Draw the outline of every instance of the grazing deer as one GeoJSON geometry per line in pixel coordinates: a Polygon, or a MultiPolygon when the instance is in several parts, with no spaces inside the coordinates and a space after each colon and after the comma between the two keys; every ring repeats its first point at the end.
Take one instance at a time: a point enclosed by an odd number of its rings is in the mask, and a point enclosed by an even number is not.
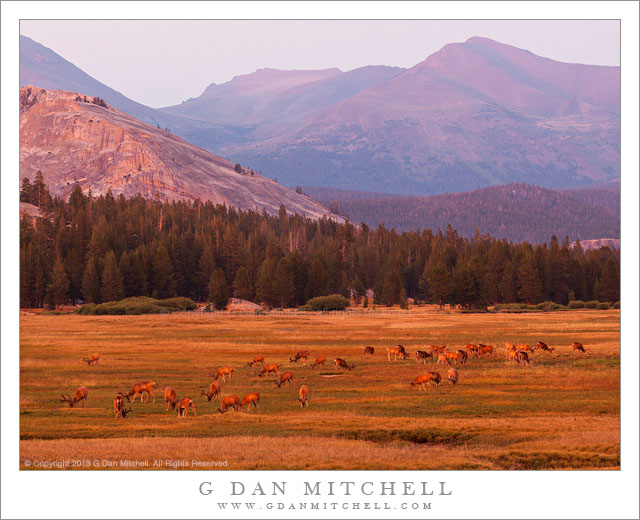
{"type": "Polygon", "coordinates": [[[205,390],[201,390],[201,395],[204,395],[210,401],[214,398],[219,399],[221,385],[220,381],[214,381],[210,385],[208,394],[205,390]]]}
{"type": "Polygon", "coordinates": [[[155,403],[155,383],[152,381],[144,381],[139,383],[134,384],[131,390],[127,395],[129,402],[134,402],[138,394],[140,395],[140,399],[141,403],[148,401],[150,395],[153,397],[153,403],[155,403]],[[143,395],[146,391],[147,397],[143,402],[143,395]]]}
{"type": "Polygon", "coordinates": [[[530,346],[531,345],[525,344],[519,344],[516,346],[516,350],[521,350],[526,352],[529,354],[533,354],[535,349],[530,346]]]}
{"type": "Polygon", "coordinates": [[[456,353],[457,355],[456,360],[460,362],[460,364],[464,365],[467,361],[468,359],[468,355],[466,351],[459,349],[456,353]]]}
{"type": "Polygon", "coordinates": [[[541,350],[551,353],[555,350],[554,348],[550,347],[545,343],[541,341],[538,341],[536,345],[537,350],[541,350]]]}
{"type": "Polygon", "coordinates": [[[296,353],[294,357],[290,357],[289,361],[293,363],[297,363],[300,359],[304,359],[306,365],[307,359],[310,355],[308,350],[304,350],[296,353]]]}
{"type": "Polygon", "coordinates": [[[457,370],[453,367],[448,369],[448,379],[449,383],[456,384],[458,380],[459,375],[457,370]]]}
{"type": "Polygon", "coordinates": [[[193,401],[190,397],[186,397],[177,401],[175,404],[175,408],[177,411],[178,417],[187,417],[189,408],[193,410],[195,416],[197,416],[196,409],[194,405],[193,401]]]}
{"type": "Polygon", "coordinates": [[[432,382],[439,386],[441,379],[439,372],[428,372],[424,374],[416,377],[414,381],[409,384],[412,388],[418,384],[418,392],[421,388],[427,391],[427,386],[429,391],[431,390],[432,382]]]}
{"type": "Polygon", "coordinates": [[[451,364],[447,356],[444,353],[440,353],[442,354],[439,354],[437,359],[436,366],[440,365],[441,363],[449,366],[451,364]]]}
{"type": "Polygon", "coordinates": [[[290,372],[286,372],[282,374],[281,373],[279,380],[279,381],[275,382],[279,389],[283,384],[287,385],[293,384],[293,374],[290,372]]]}
{"type": "Polygon", "coordinates": [[[299,390],[299,400],[301,404],[301,407],[308,407],[308,388],[306,385],[302,385],[299,390]]]}
{"type": "Polygon", "coordinates": [[[223,413],[227,412],[230,407],[238,411],[240,406],[240,398],[235,395],[223,397],[220,408],[218,408],[219,413],[223,414],[223,413]]]}
{"type": "Polygon", "coordinates": [[[345,369],[350,371],[354,369],[355,365],[354,364],[350,365],[348,365],[346,361],[340,358],[335,358],[334,361],[336,368],[340,368],[345,369]]]}
{"type": "Polygon", "coordinates": [[[241,410],[244,405],[247,405],[247,410],[250,410],[252,406],[259,409],[260,394],[256,392],[252,392],[244,396],[239,407],[241,410]]]}
{"type": "Polygon", "coordinates": [[[433,354],[439,353],[437,354],[443,353],[447,350],[447,346],[446,345],[442,346],[432,345],[428,345],[429,351],[433,354]]]}
{"type": "Polygon", "coordinates": [[[433,353],[420,350],[417,350],[415,354],[416,362],[416,364],[421,363],[421,362],[425,364],[426,364],[426,360],[430,357],[433,358],[433,353]]]}
{"type": "Polygon", "coordinates": [[[477,355],[478,358],[485,354],[486,354],[491,357],[493,357],[494,351],[494,349],[492,345],[483,345],[479,344],[478,346],[477,355]]]}
{"type": "Polygon", "coordinates": [[[275,375],[279,375],[279,368],[278,364],[272,364],[270,365],[264,365],[260,372],[257,373],[258,377],[262,377],[264,374],[271,375],[271,374],[275,375]]]}
{"type": "Polygon", "coordinates": [[[444,353],[445,356],[450,363],[453,361],[455,363],[456,363],[458,359],[458,355],[457,352],[450,352],[448,351],[444,353]]]}
{"type": "Polygon", "coordinates": [[[364,349],[364,354],[367,355],[373,356],[375,352],[375,348],[371,346],[365,346],[364,349]]]}
{"type": "Polygon", "coordinates": [[[478,345],[474,344],[466,344],[465,347],[468,353],[468,354],[477,353],[478,349],[478,345]]]}
{"type": "Polygon", "coordinates": [[[518,363],[518,351],[514,348],[515,349],[511,349],[507,350],[507,359],[509,364],[513,364],[514,361],[518,363]]]}
{"type": "Polygon", "coordinates": [[[82,386],[76,390],[73,399],[70,395],[65,397],[65,395],[61,394],[62,398],[59,402],[67,402],[70,407],[74,407],[80,400],[84,409],[87,398],[88,394],[88,389],[86,386],[82,386]]]}
{"type": "Polygon", "coordinates": [[[310,365],[312,369],[316,369],[314,368],[321,366],[324,368],[326,359],[326,357],[317,357],[315,361],[310,365]]]}
{"type": "Polygon", "coordinates": [[[508,356],[509,352],[517,350],[515,344],[511,343],[505,343],[505,348],[508,356]]]}
{"type": "Polygon", "coordinates": [[[215,380],[222,377],[222,382],[226,382],[226,376],[229,375],[229,381],[233,380],[232,379],[232,375],[235,370],[233,367],[227,366],[229,367],[219,367],[215,374],[209,373],[209,377],[211,377],[215,380]]]}
{"type": "Polygon", "coordinates": [[[582,343],[578,342],[575,342],[571,345],[573,349],[573,352],[578,351],[583,352],[581,353],[586,353],[586,351],[582,343]]]}
{"type": "Polygon", "coordinates": [[[261,363],[263,366],[265,361],[265,356],[263,355],[257,355],[253,358],[254,359],[246,364],[250,367],[252,367],[256,364],[261,363]]]}
{"type": "Polygon", "coordinates": [[[168,412],[170,405],[174,410],[177,400],[177,395],[175,391],[175,390],[168,386],[164,389],[164,399],[166,403],[166,409],[168,412]]]}
{"type": "Polygon", "coordinates": [[[398,359],[396,358],[400,355],[403,360],[407,359],[408,355],[408,354],[401,345],[399,345],[395,347],[388,347],[387,350],[388,361],[390,361],[392,354],[394,357],[394,361],[398,359]]]}
{"type": "Polygon", "coordinates": [[[82,358],[85,363],[86,361],[89,366],[90,366],[94,364],[99,364],[100,354],[98,353],[94,353],[88,358],[82,358]]]}
{"type": "Polygon", "coordinates": [[[528,366],[530,362],[530,360],[529,356],[527,352],[523,350],[517,350],[516,353],[516,358],[519,365],[525,364],[525,362],[528,366]]]}
{"type": "Polygon", "coordinates": [[[119,392],[116,396],[114,402],[115,418],[124,418],[123,414],[124,406],[124,399],[126,398],[127,394],[119,392]]]}

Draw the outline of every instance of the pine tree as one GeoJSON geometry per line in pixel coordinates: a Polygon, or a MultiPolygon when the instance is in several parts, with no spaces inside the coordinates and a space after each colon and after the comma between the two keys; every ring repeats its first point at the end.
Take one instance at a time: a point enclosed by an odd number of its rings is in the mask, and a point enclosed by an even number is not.
{"type": "Polygon", "coordinates": [[[116,261],[115,253],[111,250],[105,255],[102,276],[102,284],[101,293],[102,301],[116,301],[122,299],[124,295],[123,277],[116,261]]]}
{"type": "Polygon", "coordinates": [[[121,256],[119,264],[120,272],[122,276],[124,295],[126,297],[136,296],[136,272],[130,256],[125,250],[121,256]]]}
{"type": "Polygon", "coordinates": [[[309,297],[312,298],[318,296],[322,296],[330,294],[330,278],[329,273],[324,263],[319,256],[316,256],[309,271],[308,283],[309,289],[309,297]]]}
{"type": "Polygon", "coordinates": [[[444,308],[445,303],[451,292],[451,280],[448,271],[444,262],[440,262],[434,266],[429,275],[428,283],[433,300],[440,305],[441,308],[444,308]]]}
{"type": "Polygon", "coordinates": [[[248,269],[243,266],[238,269],[234,282],[234,297],[245,300],[252,301],[254,296],[254,292],[252,283],[250,275],[248,269]]]}
{"type": "MultiPolygon", "coordinates": [[[[400,291],[403,287],[400,273],[399,273],[398,269],[391,269],[386,275],[383,283],[382,292],[381,303],[387,306],[391,306],[399,302],[400,291]]],[[[406,298],[406,291],[405,296],[406,298]]]]}
{"type": "Polygon", "coordinates": [[[620,295],[620,278],[617,265],[613,258],[609,258],[605,264],[603,269],[602,276],[599,286],[599,293],[602,301],[615,302],[619,301],[620,295]]]}
{"type": "Polygon", "coordinates": [[[57,256],[53,268],[51,281],[47,288],[47,301],[50,309],[55,309],[58,305],[62,305],[68,300],[69,282],[61,256],[57,256]]]}
{"type": "Polygon", "coordinates": [[[20,193],[20,202],[32,203],[33,197],[33,188],[28,178],[24,177],[21,184],[20,193]]]}
{"type": "Polygon", "coordinates": [[[406,289],[403,287],[400,292],[399,299],[399,304],[401,309],[409,309],[408,299],[406,289]]]}
{"type": "Polygon", "coordinates": [[[527,255],[520,264],[518,272],[518,278],[520,285],[519,295],[522,300],[529,304],[535,304],[540,302],[542,294],[542,286],[535,263],[531,255],[527,255]]]}
{"type": "Polygon", "coordinates": [[[514,303],[518,301],[518,289],[519,291],[517,264],[515,260],[508,260],[505,266],[502,278],[499,285],[499,290],[503,301],[509,303],[514,303]]]}
{"type": "Polygon", "coordinates": [[[272,307],[277,305],[277,293],[274,282],[277,265],[274,259],[270,258],[266,258],[259,266],[256,279],[256,297],[258,302],[272,307]]]}
{"type": "Polygon", "coordinates": [[[83,275],[82,284],[82,293],[85,301],[92,303],[101,303],[100,290],[99,267],[96,258],[92,256],[89,259],[83,275]]]}
{"type": "Polygon", "coordinates": [[[167,250],[164,246],[159,246],[155,251],[152,261],[152,274],[151,281],[152,297],[162,299],[169,298],[175,296],[176,286],[176,281],[173,272],[173,266],[167,250]]]}
{"type": "Polygon", "coordinates": [[[453,277],[453,286],[454,302],[461,305],[466,308],[477,302],[478,298],[478,288],[474,274],[472,270],[466,267],[462,267],[455,270],[453,277]]]}
{"type": "Polygon", "coordinates": [[[215,308],[219,310],[222,310],[226,308],[229,299],[228,292],[228,287],[226,278],[224,272],[220,267],[212,273],[208,286],[209,292],[209,301],[213,303],[215,308]]]}
{"type": "Polygon", "coordinates": [[[274,285],[275,283],[276,299],[280,308],[285,308],[290,306],[295,296],[296,290],[293,280],[293,273],[285,258],[281,258],[276,267],[274,285]]]}
{"type": "Polygon", "coordinates": [[[360,299],[364,295],[365,291],[364,285],[360,279],[357,274],[356,274],[351,282],[350,287],[354,294],[352,294],[357,305],[360,299]]]}

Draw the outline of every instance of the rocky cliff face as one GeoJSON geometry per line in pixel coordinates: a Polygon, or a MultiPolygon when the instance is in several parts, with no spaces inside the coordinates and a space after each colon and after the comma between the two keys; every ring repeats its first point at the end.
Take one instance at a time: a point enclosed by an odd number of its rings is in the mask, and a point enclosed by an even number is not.
{"type": "Polygon", "coordinates": [[[159,197],[171,200],[188,199],[209,200],[242,209],[264,209],[274,215],[283,204],[289,212],[302,214],[315,218],[325,215],[342,220],[308,197],[287,188],[250,170],[235,171],[233,163],[188,143],[166,130],[145,124],[95,98],[78,93],[25,86],[20,90],[20,177],[32,178],[39,169],[53,193],[66,195],[77,182],[85,191],[91,189],[94,194],[105,194],[109,188],[116,195],[134,196],[139,193],[146,197],[159,197]]]}

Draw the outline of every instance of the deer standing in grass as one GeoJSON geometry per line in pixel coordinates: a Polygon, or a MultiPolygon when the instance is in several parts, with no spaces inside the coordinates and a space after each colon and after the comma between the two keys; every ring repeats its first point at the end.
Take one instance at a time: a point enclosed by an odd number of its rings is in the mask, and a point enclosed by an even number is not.
{"type": "Polygon", "coordinates": [[[465,347],[468,353],[468,354],[477,353],[478,349],[478,345],[474,344],[466,344],[465,347]]]}
{"type": "Polygon", "coordinates": [[[297,363],[300,359],[304,359],[305,365],[307,362],[307,360],[310,354],[308,350],[304,350],[296,353],[294,357],[290,357],[289,361],[293,363],[297,363]]]}
{"type": "Polygon", "coordinates": [[[461,349],[458,349],[456,353],[457,355],[456,360],[460,362],[460,364],[464,365],[467,361],[468,360],[468,356],[467,352],[461,349]]]}
{"type": "Polygon", "coordinates": [[[373,356],[375,352],[375,348],[371,346],[365,346],[364,349],[364,354],[367,355],[373,356]]]}
{"type": "Polygon", "coordinates": [[[259,409],[260,394],[256,392],[252,392],[244,396],[239,407],[241,410],[244,405],[247,405],[247,410],[250,410],[252,406],[259,409]]]}
{"type": "Polygon", "coordinates": [[[263,366],[265,361],[265,356],[263,355],[258,355],[254,357],[253,360],[247,363],[249,367],[253,367],[256,364],[261,363],[263,366]]]}
{"type": "Polygon", "coordinates": [[[264,365],[262,369],[256,374],[260,377],[261,377],[266,374],[269,375],[279,375],[279,368],[278,364],[272,364],[270,365],[264,365]]]}
{"type": "Polygon", "coordinates": [[[222,377],[222,382],[226,382],[226,376],[229,375],[229,381],[233,380],[232,379],[232,375],[235,371],[234,367],[229,366],[225,367],[219,367],[214,375],[209,372],[209,376],[216,380],[222,377]]]}
{"type": "Polygon", "coordinates": [[[306,385],[302,385],[299,390],[299,400],[301,404],[301,407],[308,407],[308,388],[306,385]]]}
{"type": "Polygon", "coordinates": [[[326,357],[317,357],[315,361],[310,365],[312,369],[316,369],[314,368],[321,366],[324,368],[326,359],[326,357]]]}
{"type": "Polygon", "coordinates": [[[491,357],[493,357],[494,351],[494,349],[492,345],[484,345],[480,344],[478,345],[477,356],[479,358],[485,354],[491,357]]]}
{"type": "Polygon", "coordinates": [[[82,401],[82,407],[85,408],[85,403],[87,399],[88,393],[88,389],[86,386],[82,386],[76,390],[73,399],[70,395],[65,397],[65,395],[61,393],[62,399],[59,401],[68,403],[70,407],[74,407],[78,402],[82,401]]]}
{"type": "Polygon", "coordinates": [[[122,411],[124,408],[124,401],[126,394],[122,393],[118,393],[115,398],[114,401],[115,418],[122,418],[122,411]]]}
{"type": "Polygon", "coordinates": [[[579,351],[583,353],[586,353],[586,351],[582,343],[578,342],[575,342],[571,345],[573,349],[573,352],[579,351]]]}
{"type": "Polygon", "coordinates": [[[448,358],[445,353],[440,353],[442,354],[439,354],[437,359],[436,366],[439,366],[442,362],[442,364],[446,364],[448,366],[451,364],[448,358]]]}
{"type": "Polygon", "coordinates": [[[536,345],[536,348],[539,350],[545,351],[549,353],[552,353],[555,349],[551,347],[550,347],[545,343],[541,341],[538,341],[536,345]]]}
{"type": "Polygon", "coordinates": [[[228,396],[223,398],[221,403],[220,408],[218,408],[219,413],[223,414],[228,411],[229,408],[232,408],[238,411],[240,404],[240,399],[237,395],[228,396]]]}
{"type": "Polygon", "coordinates": [[[175,403],[175,408],[177,411],[178,417],[187,417],[189,409],[193,409],[194,416],[197,416],[196,409],[194,405],[193,401],[190,397],[186,397],[179,400],[175,403]]]}
{"type": "Polygon", "coordinates": [[[83,361],[87,363],[90,366],[94,364],[99,364],[100,357],[100,353],[94,353],[88,358],[83,358],[83,361]]]}
{"type": "Polygon", "coordinates": [[[433,358],[433,353],[420,350],[417,350],[415,354],[416,361],[416,365],[417,364],[421,363],[426,364],[426,362],[429,357],[433,358]]]}
{"type": "Polygon", "coordinates": [[[175,390],[168,386],[164,389],[164,398],[166,405],[166,411],[168,411],[170,406],[174,409],[175,409],[175,405],[177,401],[177,395],[175,391],[175,390]]]}
{"type": "Polygon", "coordinates": [[[205,390],[201,390],[201,395],[204,395],[210,402],[214,398],[218,400],[220,395],[221,385],[220,381],[213,380],[210,385],[208,394],[205,390]]]}
{"type": "Polygon", "coordinates": [[[519,344],[516,346],[516,350],[521,350],[526,352],[529,354],[533,355],[534,351],[534,348],[527,344],[519,344]]]}
{"type": "Polygon", "coordinates": [[[349,371],[354,370],[355,366],[354,364],[350,365],[348,365],[346,361],[340,358],[335,358],[334,361],[336,368],[340,368],[344,369],[349,370],[349,371]]]}
{"type": "Polygon", "coordinates": [[[428,372],[415,378],[410,384],[412,388],[418,384],[418,392],[421,389],[427,391],[427,386],[430,392],[432,384],[433,383],[437,386],[439,386],[441,379],[439,372],[428,372]]]}
{"type": "Polygon", "coordinates": [[[516,358],[517,362],[521,365],[525,364],[529,365],[531,361],[529,356],[527,352],[523,350],[517,350],[516,353],[516,358]]]}
{"type": "Polygon", "coordinates": [[[442,346],[434,345],[428,345],[427,348],[428,348],[430,353],[434,355],[436,354],[440,354],[446,352],[447,348],[446,344],[442,346]]]}
{"type": "Polygon", "coordinates": [[[281,373],[279,380],[279,381],[275,382],[279,389],[282,385],[290,386],[289,385],[293,384],[293,376],[292,372],[286,372],[282,374],[281,373]]]}
{"type": "Polygon", "coordinates": [[[140,395],[140,399],[141,403],[148,401],[150,395],[153,397],[153,403],[155,403],[155,383],[152,381],[144,381],[139,383],[134,384],[131,390],[127,395],[129,402],[134,402],[137,396],[140,395]],[[143,402],[143,396],[146,391],[147,397],[143,402]]]}
{"type": "Polygon", "coordinates": [[[449,383],[456,384],[458,380],[459,375],[457,370],[453,367],[448,369],[448,379],[449,383]]]}
{"type": "Polygon", "coordinates": [[[393,354],[394,358],[394,362],[398,357],[399,355],[403,360],[407,359],[408,355],[404,348],[400,345],[399,345],[395,347],[388,347],[387,349],[388,361],[390,361],[393,354]]]}

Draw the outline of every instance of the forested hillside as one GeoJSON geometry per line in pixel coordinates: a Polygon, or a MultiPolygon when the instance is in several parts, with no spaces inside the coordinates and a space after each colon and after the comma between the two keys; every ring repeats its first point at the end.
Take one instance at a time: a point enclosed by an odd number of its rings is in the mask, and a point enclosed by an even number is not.
{"type": "Polygon", "coordinates": [[[333,211],[345,216],[355,223],[363,222],[371,226],[376,226],[380,223],[400,231],[444,228],[449,224],[465,237],[472,237],[476,230],[498,237],[513,240],[526,240],[536,243],[548,241],[551,235],[568,236],[577,239],[620,238],[620,193],[613,189],[589,189],[557,191],[519,183],[515,183],[460,193],[420,197],[358,198],[350,192],[345,196],[320,189],[304,188],[305,193],[315,197],[333,211]]]}
{"type": "Polygon", "coordinates": [[[312,297],[334,293],[363,295],[367,288],[374,288],[378,303],[389,305],[405,301],[407,296],[442,304],[448,302],[477,306],[502,302],[539,302],[549,300],[564,304],[570,299],[618,301],[619,295],[619,251],[607,247],[585,251],[568,239],[533,246],[527,242],[515,243],[478,234],[467,240],[450,226],[443,232],[427,230],[398,233],[381,226],[376,229],[325,219],[316,220],[288,214],[282,207],[278,216],[270,216],[265,212],[241,211],[208,202],[162,202],[139,198],[114,198],[110,192],[97,198],[75,186],[68,200],[52,197],[40,175],[32,182],[24,178],[21,189],[21,201],[39,207],[45,216],[23,215],[20,225],[21,307],[53,306],[69,301],[101,302],[145,294],[157,298],[185,296],[204,301],[225,294],[278,307],[298,306],[312,297]]]}

